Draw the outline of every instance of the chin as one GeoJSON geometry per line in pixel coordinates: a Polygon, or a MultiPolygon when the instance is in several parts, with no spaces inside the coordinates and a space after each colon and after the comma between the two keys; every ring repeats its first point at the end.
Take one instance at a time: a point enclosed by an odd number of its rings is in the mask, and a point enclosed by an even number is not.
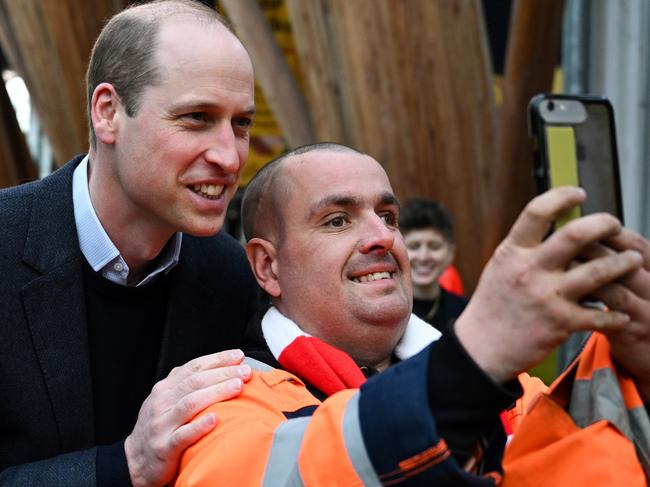
{"type": "Polygon", "coordinates": [[[413,280],[413,284],[412,282],[414,288],[426,289],[430,289],[436,282],[436,280],[427,279],[426,281],[418,280],[413,280]]]}
{"type": "Polygon", "coordinates": [[[208,237],[216,235],[222,228],[224,221],[222,217],[217,221],[213,220],[209,222],[196,222],[196,224],[185,225],[180,231],[187,234],[197,237],[208,237]]]}
{"type": "Polygon", "coordinates": [[[405,326],[410,317],[410,306],[406,303],[398,305],[395,305],[374,310],[374,313],[366,318],[368,322],[374,322],[377,326],[393,328],[405,326]]]}

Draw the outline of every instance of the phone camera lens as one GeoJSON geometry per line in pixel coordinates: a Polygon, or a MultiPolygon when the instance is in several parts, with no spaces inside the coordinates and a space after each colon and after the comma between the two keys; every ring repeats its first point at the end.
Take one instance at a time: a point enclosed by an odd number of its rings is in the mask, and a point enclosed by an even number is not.
{"type": "Polygon", "coordinates": [[[555,103],[553,101],[549,101],[547,105],[547,107],[549,111],[553,111],[555,107],[555,103]]]}

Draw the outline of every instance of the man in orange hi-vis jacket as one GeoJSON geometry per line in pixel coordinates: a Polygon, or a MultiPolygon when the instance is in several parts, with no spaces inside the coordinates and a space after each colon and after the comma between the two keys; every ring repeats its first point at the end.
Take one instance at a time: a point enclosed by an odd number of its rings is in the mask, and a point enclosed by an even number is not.
{"type": "Polygon", "coordinates": [[[256,371],[240,397],[209,407],[220,418],[217,428],[184,453],[176,486],[220,485],[269,486],[407,485],[468,486],[493,485],[500,480],[500,460],[505,439],[499,416],[522,392],[516,375],[538,362],[574,330],[595,329],[616,332],[630,323],[628,314],[580,307],[580,298],[640,269],[642,260],[637,250],[605,251],[586,262],[568,266],[583,247],[621,234],[621,223],[607,215],[592,215],[568,224],[542,242],[553,218],[584,200],[584,192],[576,188],[559,188],[537,198],[528,205],[485,269],[471,301],[448,335],[443,336],[411,314],[411,291],[407,252],[397,226],[399,206],[384,170],[372,157],[341,145],[326,143],[302,147],[266,165],[248,186],[243,205],[247,256],[260,286],[271,296],[272,306],[249,330],[249,362],[256,371]]]}

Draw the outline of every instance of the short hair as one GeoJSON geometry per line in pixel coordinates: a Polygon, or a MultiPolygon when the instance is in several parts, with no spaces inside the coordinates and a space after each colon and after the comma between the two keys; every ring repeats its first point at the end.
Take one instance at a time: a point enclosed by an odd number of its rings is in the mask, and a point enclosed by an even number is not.
{"type": "Polygon", "coordinates": [[[155,61],[155,55],[158,44],[158,35],[162,23],[174,15],[185,15],[204,22],[216,21],[231,30],[224,18],[214,9],[196,0],[155,0],[151,2],[133,4],[111,18],[101,31],[93,47],[86,75],[87,101],[87,115],[89,127],[89,140],[92,147],[96,149],[96,138],[91,115],[91,103],[94,90],[101,82],[107,82],[113,85],[129,118],[138,112],[142,94],[146,88],[160,83],[161,73],[155,61]]]}
{"type": "Polygon", "coordinates": [[[402,234],[406,235],[409,231],[416,230],[433,229],[441,233],[447,242],[451,244],[454,244],[453,231],[454,222],[452,217],[446,208],[437,202],[427,198],[412,198],[407,201],[400,211],[399,226],[402,234]]]}
{"type": "Polygon", "coordinates": [[[284,238],[284,229],[280,215],[282,203],[288,201],[290,194],[290,186],[286,178],[281,177],[284,162],[295,157],[316,151],[346,152],[363,155],[363,153],[342,144],[331,142],[321,142],[298,147],[274,159],[261,168],[250,181],[246,187],[242,202],[242,208],[241,212],[244,237],[246,241],[256,237],[267,237],[269,233],[275,231],[280,244],[284,238]]]}

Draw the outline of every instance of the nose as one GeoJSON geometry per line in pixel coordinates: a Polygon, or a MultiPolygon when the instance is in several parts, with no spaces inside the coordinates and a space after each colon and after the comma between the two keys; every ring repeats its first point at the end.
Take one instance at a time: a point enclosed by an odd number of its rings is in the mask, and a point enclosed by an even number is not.
{"type": "Polygon", "coordinates": [[[365,254],[373,252],[384,253],[390,251],[395,242],[396,234],[396,230],[389,227],[379,215],[373,215],[363,228],[363,234],[360,246],[360,251],[365,254]]]}
{"type": "Polygon", "coordinates": [[[414,251],[410,251],[413,258],[421,260],[425,260],[429,257],[429,253],[425,245],[418,245],[418,246],[414,251]]]}
{"type": "Polygon", "coordinates": [[[215,132],[210,133],[210,139],[208,147],[204,153],[205,160],[211,164],[219,166],[224,173],[237,173],[240,169],[241,164],[237,149],[237,140],[232,127],[229,123],[222,123],[215,128],[215,132]]]}

